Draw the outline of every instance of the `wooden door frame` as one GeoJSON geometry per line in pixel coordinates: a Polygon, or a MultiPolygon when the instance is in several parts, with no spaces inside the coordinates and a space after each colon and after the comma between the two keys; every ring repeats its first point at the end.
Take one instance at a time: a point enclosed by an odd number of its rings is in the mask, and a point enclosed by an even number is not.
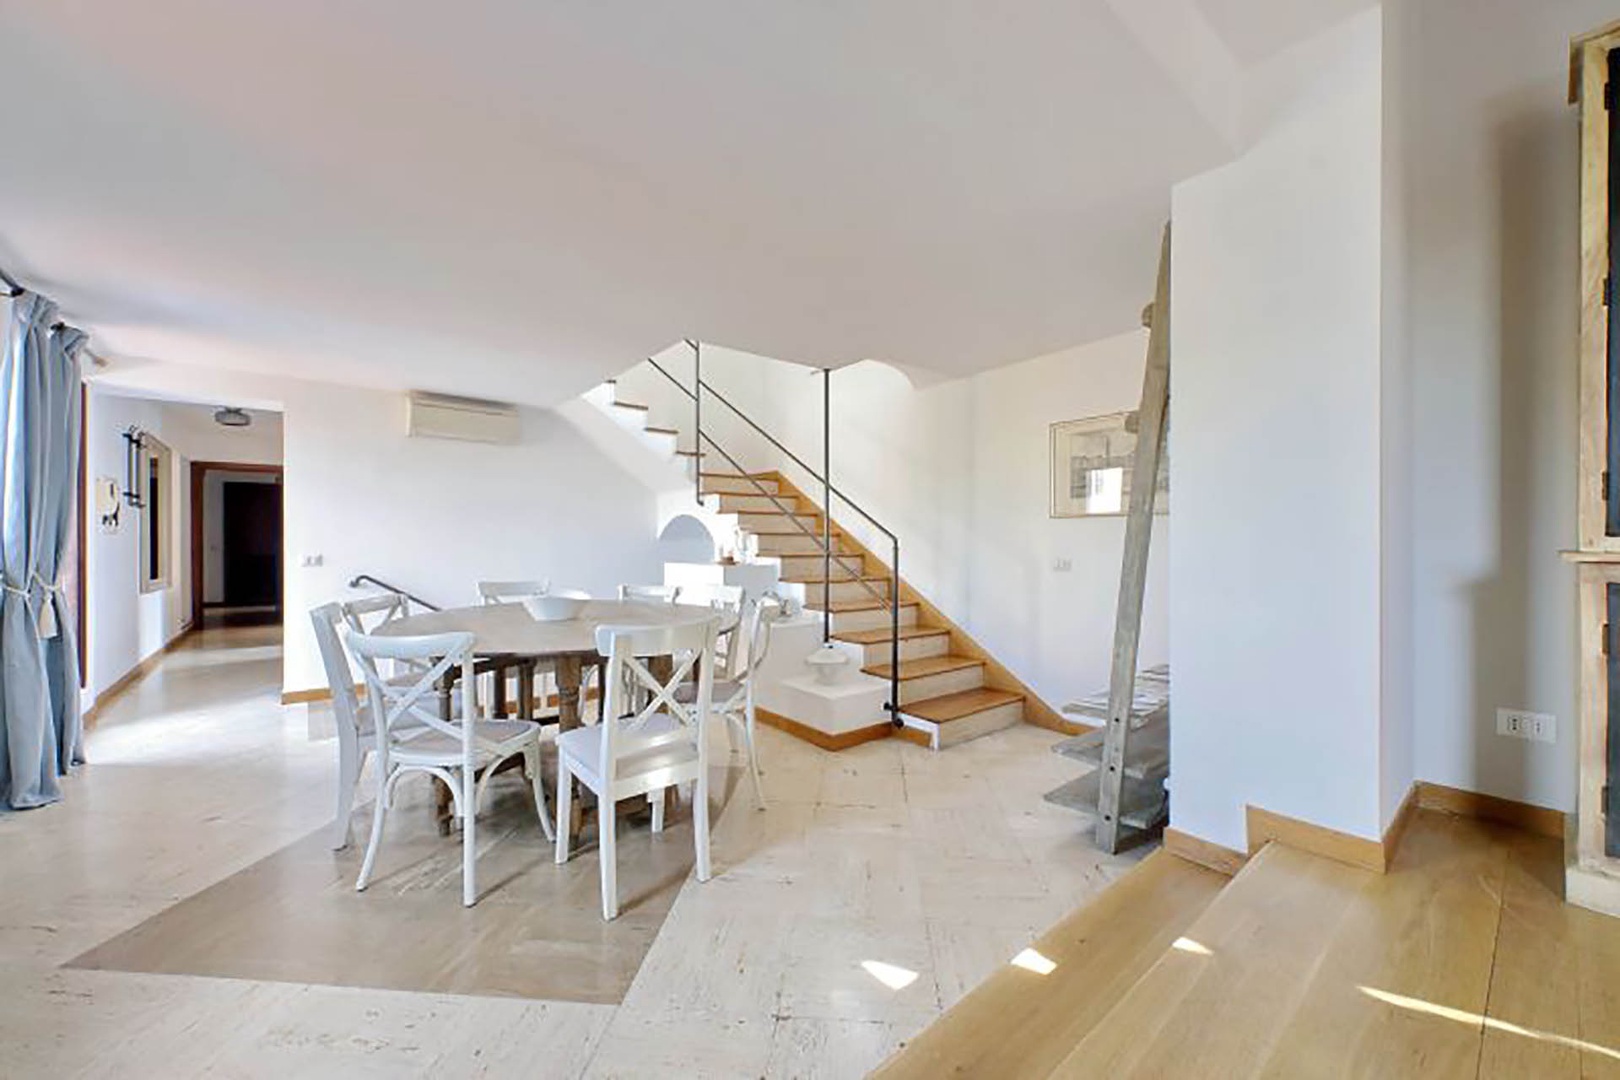
{"type": "MultiPolygon", "coordinates": [[[[204,488],[206,473],[210,471],[221,471],[274,474],[283,490],[284,500],[284,466],[280,464],[244,463],[221,461],[192,461],[190,477],[190,533],[191,627],[201,629],[203,613],[203,516],[204,488]]],[[[286,572],[285,528],[283,520],[283,540],[280,546],[282,563],[278,584],[278,604],[285,619],[284,599],[286,572]]]]}

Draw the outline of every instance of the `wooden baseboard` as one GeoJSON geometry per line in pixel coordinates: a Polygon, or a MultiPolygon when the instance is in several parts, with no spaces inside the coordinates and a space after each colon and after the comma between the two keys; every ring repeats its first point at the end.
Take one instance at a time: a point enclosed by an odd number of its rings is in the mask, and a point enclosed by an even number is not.
{"type": "MultiPolygon", "coordinates": [[[[280,704],[284,705],[330,701],[332,696],[329,687],[289,691],[283,691],[280,696],[280,704]]],[[[357,685],[357,693],[360,689],[357,685]]]]}
{"type": "Polygon", "coordinates": [[[787,733],[822,749],[836,752],[865,743],[891,737],[895,730],[891,724],[887,722],[836,734],[829,734],[784,716],[756,706],[756,717],[757,721],[787,733]]]}
{"type": "Polygon", "coordinates": [[[891,725],[893,737],[907,741],[928,749],[932,749],[932,741],[927,733],[918,729],[906,726],[895,728],[891,725]]]}
{"type": "Polygon", "coordinates": [[[1228,876],[1234,876],[1246,863],[1248,858],[1246,854],[1172,828],[1166,828],[1163,833],[1163,846],[1165,850],[1181,858],[1228,876]]]}
{"type": "Polygon", "coordinates": [[[1381,842],[1385,869],[1392,865],[1396,853],[1411,822],[1412,817],[1419,806],[1419,785],[1414,783],[1408,790],[1383,836],[1381,842]]]}
{"type": "Polygon", "coordinates": [[[1565,838],[1566,816],[1563,812],[1495,796],[1463,790],[1429,782],[1414,783],[1417,805],[1423,808],[1442,811],[1512,826],[1536,834],[1561,840],[1565,838]]]}
{"type": "Polygon", "coordinates": [[[1383,841],[1369,839],[1282,815],[1251,805],[1246,808],[1246,824],[1249,853],[1252,857],[1268,842],[1277,841],[1297,849],[1382,874],[1386,868],[1383,841]]]}
{"type": "Polygon", "coordinates": [[[157,667],[164,656],[176,649],[196,631],[188,622],[167,643],[140,661],[101,692],[97,696],[94,704],[81,713],[81,723],[87,729],[92,727],[104,710],[157,667]]]}

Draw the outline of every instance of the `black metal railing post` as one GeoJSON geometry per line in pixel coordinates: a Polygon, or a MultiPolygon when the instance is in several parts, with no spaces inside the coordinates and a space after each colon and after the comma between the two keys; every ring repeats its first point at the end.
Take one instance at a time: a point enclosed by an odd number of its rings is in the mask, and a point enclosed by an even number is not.
{"type": "Polygon", "coordinates": [[[695,340],[689,341],[694,353],[694,417],[695,427],[693,468],[695,501],[701,505],[702,501],[703,447],[704,443],[702,424],[702,395],[703,385],[701,369],[701,343],[695,340]]]}
{"type": "Polygon", "coordinates": [[[832,551],[831,528],[830,437],[830,368],[823,368],[823,451],[823,502],[822,506],[823,583],[823,643],[828,644],[831,638],[830,628],[832,600],[831,557],[832,551]]]}
{"type": "Polygon", "coordinates": [[[891,591],[890,602],[891,624],[891,651],[889,712],[892,724],[897,728],[902,726],[899,697],[901,640],[900,635],[900,612],[901,590],[899,541],[897,537],[891,537],[891,591]]]}

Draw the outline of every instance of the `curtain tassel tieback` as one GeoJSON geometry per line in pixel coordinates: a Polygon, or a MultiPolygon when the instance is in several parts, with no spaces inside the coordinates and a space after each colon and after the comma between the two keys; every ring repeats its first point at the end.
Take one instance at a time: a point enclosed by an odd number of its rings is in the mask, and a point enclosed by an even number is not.
{"type": "MultiPolygon", "coordinates": [[[[35,588],[42,594],[39,613],[36,622],[37,637],[42,640],[55,638],[60,630],[56,609],[61,597],[62,581],[47,582],[35,575],[32,580],[35,588]]],[[[10,578],[0,578],[0,588],[18,597],[26,604],[35,603],[35,591],[18,585],[10,578]]]]}

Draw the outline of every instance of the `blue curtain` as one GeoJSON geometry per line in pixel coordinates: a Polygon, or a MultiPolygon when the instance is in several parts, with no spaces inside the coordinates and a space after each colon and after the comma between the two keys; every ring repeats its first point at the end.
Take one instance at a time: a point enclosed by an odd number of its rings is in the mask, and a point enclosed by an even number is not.
{"type": "Polygon", "coordinates": [[[0,361],[0,570],[4,570],[0,598],[0,798],[16,809],[40,806],[61,799],[60,777],[82,760],[77,642],[61,587],[62,561],[69,547],[77,485],[81,417],[79,354],[86,338],[69,326],[55,329],[56,307],[41,297],[26,292],[14,301],[0,361]]]}

